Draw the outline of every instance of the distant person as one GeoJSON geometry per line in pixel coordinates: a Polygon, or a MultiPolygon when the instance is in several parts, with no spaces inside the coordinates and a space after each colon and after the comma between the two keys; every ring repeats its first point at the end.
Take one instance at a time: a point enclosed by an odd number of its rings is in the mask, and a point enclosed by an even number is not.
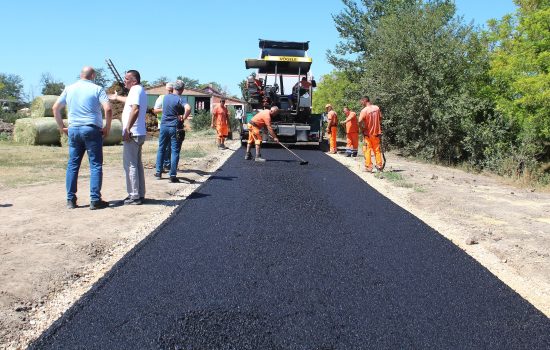
{"type": "Polygon", "coordinates": [[[346,147],[346,157],[356,157],[358,150],[358,141],[359,137],[358,135],[359,131],[358,124],[358,119],[355,112],[352,111],[346,106],[343,111],[346,116],[345,120],[340,123],[346,126],[346,131],[347,142],[346,147]]]}
{"type": "MultiPolygon", "coordinates": [[[[157,116],[158,129],[160,135],[162,116],[162,112],[163,100],[165,95],[160,95],[155,102],[154,106],[153,111],[157,116]]],[[[166,144],[167,148],[165,154],[165,159],[163,159],[163,171],[170,171],[170,144],[166,144]]],[[[173,83],[168,82],[165,87],[167,95],[173,93],[173,83]]],[[[159,138],[159,147],[160,145],[160,136],[159,138]]]]}
{"type": "Polygon", "coordinates": [[[80,72],[80,80],[65,88],[55,103],[52,108],[59,131],[68,135],[69,157],[66,173],[67,209],[73,209],[77,207],[77,183],[80,165],[84,155],[87,151],[89,161],[90,173],[90,209],[94,210],[108,207],[109,203],[102,200],[101,192],[103,169],[103,138],[108,136],[111,126],[112,112],[108,97],[104,89],[93,82],[96,76],[94,68],[86,65],[80,72]],[[61,113],[65,104],[68,108],[68,129],[64,126],[61,113]],[[105,127],[103,127],[102,108],[105,113],[105,127]]]}
{"type": "Polygon", "coordinates": [[[371,151],[373,151],[375,156],[377,171],[383,171],[383,158],[381,150],[380,140],[382,133],[381,125],[382,115],[379,107],[371,103],[369,97],[366,96],[361,99],[361,104],[364,108],[361,110],[358,122],[361,127],[364,138],[363,150],[365,159],[365,170],[368,172],[372,172],[372,166],[371,151]]]}
{"type": "Polygon", "coordinates": [[[327,127],[326,132],[329,136],[329,154],[337,154],[337,135],[338,117],[331,104],[326,104],[325,109],[327,113],[327,127]]]}
{"type": "Polygon", "coordinates": [[[229,113],[227,108],[225,105],[225,99],[221,99],[220,104],[215,106],[212,112],[212,116],[211,127],[215,129],[217,134],[216,142],[218,149],[224,150],[228,148],[225,145],[225,139],[228,135],[229,127],[229,113]]]}
{"type": "Polygon", "coordinates": [[[116,93],[109,96],[110,99],[118,101],[124,102],[124,106],[122,114],[123,154],[123,165],[125,172],[128,196],[124,201],[124,205],[141,205],[145,198],[146,189],[145,184],[144,168],[142,160],[142,147],[146,138],[146,122],[145,118],[147,107],[147,95],[141,83],[140,73],[136,70],[130,70],[125,73],[124,82],[125,86],[129,91],[128,96],[118,96],[116,93]]]}
{"type": "Polygon", "coordinates": [[[170,183],[179,183],[177,176],[177,172],[184,132],[184,121],[189,117],[191,110],[190,106],[187,102],[187,98],[182,96],[185,86],[183,80],[177,80],[174,84],[174,92],[165,96],[163,102],[163,116],[161,124],[161,132],[159,136],[159,146],[157,154],[156,169],[155,177],[161,180],[162,168],[162,160],[165,159],[165,153],[167,149],[167,144],[171,154],[171,160],[169,176],[170,183]]]}
{"type": "Polygon", "coordinates": [[[254,143],[256,152],[255,157],[255,161],[260,162],[265,162],[265,159],[261,157],[260,148],[262,141],[261,131],[263,127],[267,128],[269,133],[275,142],[280,142],[272,128],[271,123],[271,118],[279,113],[278,107],[274,106],[267,110],[263,110],[258,113],[252,118],[248,124],[249,137],[248,137],[246,154],[244,159],[249,160],[253,158],[250,151],[252,143],[254,143]]]}
{"type": "Polygon", "coordinates": [[[242,108],[237,107],[235,111],[235,119],[240,120],[242,120],[243,115],[243,111],[242,108]]]}

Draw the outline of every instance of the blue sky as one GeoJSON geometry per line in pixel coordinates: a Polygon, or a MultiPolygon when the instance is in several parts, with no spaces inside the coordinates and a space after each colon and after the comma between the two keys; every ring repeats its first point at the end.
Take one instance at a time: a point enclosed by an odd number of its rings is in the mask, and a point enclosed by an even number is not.
{"type": "MultiPolygon", "coordinates": [[[[248,75],[244,65],[244,59],[258,56],[258,38],[298,41],[311,41],[309,54],[313,59],[312,72],[317,77],[330,72],[333,68],[326,60],[326,50],[334,48],[339,39],[331,15],[339,12],[344,8],[340,0],[317,1],[313,0],[278,0],[270,6],[261,6],[268,3],[255,0],[227,0],[154,2],[141,0],[51,1],[17,0],[2,4],[2,18],[0,28],[3,38],[0,59],[0,73],[19,75],[23,79],[24,89],[29,98],[40,95],[40,80],[42,73],[50,73],[54,79],[69,84],[75,81],[83,64],[106,69],[105,58],[110,58],[121,72],[130,69],[138,69],[145,80],[153,81],[162,76],[174,79],[180,74],[203,82],[216,81],[232,93],[240,95],[237,84],[248,75]]],[[[457,12],[468,23],[473,20],[476,25],[483,25],[489,18],[499,18],[516,10],[512,0],[456,0],[457,12]]],[[[108,70],[108,77],[113,78],[108,70]]]]}

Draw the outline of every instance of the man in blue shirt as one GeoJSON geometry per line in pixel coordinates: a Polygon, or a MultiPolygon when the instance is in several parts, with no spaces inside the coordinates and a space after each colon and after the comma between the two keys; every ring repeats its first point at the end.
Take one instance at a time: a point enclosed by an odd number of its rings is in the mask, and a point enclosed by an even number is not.
{"type": "Polygon", "coordinates": [[[175,183],[179,182],[177,175],[177,169],[182,142],[183,140],[177,134],[183,132],[184,122],[189,116],[191,109],[186,98],[181,96],[184,89],[184,82],[178,79],[174,84],[174,93],[166,95],[163,100],[162,113],[161,128],[159,136],[159,146],[157,154],[156,170],[155,177],[161,180],[162,168],[162,160],[166,158],[165,153],[168,145],[170,145],[171,154],[170,177],[170,182],[175,183]]]}
{"type": "Polygon", "coordinates": [[[76,195],[79,170],[85,151],[88,155],[90,168],[90,210],[106,208],[110,204],[101,199],[103,152],[103,137],[108,136],[110,130],[112,118],[112,110],[107,96],[103,88],[93,83],[97,73],[92,67],[84,66],[80,74],[80,80],[64,89],[52,108],[60,132],[68,134],[69,156],[66,173],[67,208],[72,209],[76,208],[77,199],[76,195]],[[68,128],[64,126],[61,114],[61,110],[66,104],[68,108],[68,128]],[[101,107],[105,113],[105,126],[104,128],[101,107]]]}

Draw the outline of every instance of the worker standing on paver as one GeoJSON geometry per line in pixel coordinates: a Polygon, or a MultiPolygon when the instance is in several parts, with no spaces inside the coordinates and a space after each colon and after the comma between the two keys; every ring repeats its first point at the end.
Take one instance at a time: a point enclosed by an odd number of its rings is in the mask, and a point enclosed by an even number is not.
{"type": "Polygon", "coordinates": [[[346,157],[356,157],[358,150],[358,135],[359,131],[358,124],[358,120],[355,112],[350,110],[349,107],[345,106],[343,111],[346,116],[345,120],[340,123],[346,126],[346,131],[347,140],[346,149],[346,157]]]}
{"type": "Polygon", "coordinates": [[[211,127],[216,129],[217,135],[216,141],[218,149],[224,150],[228,148],[224,145],[225,139],[228,135],[229,118],[229,114],[226,106],[225,105],[225,99],[221,99],[220,104],[215,107],[212,112],[212,118],[211,127]]]}
{"type": "Polygon", "coordinates": [[[364,138],[363,150],[365,159],[365,170],[368,172],[372,172],[372,166],[371,151],[374,151],[376,163],[376,167],[378,171],[382,171],[383,167],[383,159],[381,149],[380,141],[382,133],[381,126],[382,115],[379,107],[371,103],[369,97],[366,96],[361,99],[361,104],[364,108],[361,110],[358,122],[361,127],[364,138]]]}
{"type": "Polygon", "coordinates": [[[264,126],[267,128],[269,133],[275,142],[279,143],[279,140],[276,135],[272,128],[271,123],[271,118],[279,113],[278,107],[274,106],[267,110],[263,110],[258,113],[252,118],[248,124],[249,138],[248,137],[247,148],[245,158],[247,160],[253,159],[250,151],[252,143],[256,144],[255,145],[256,153],[255,157],[255,161],[260,162],[265,162],[265,159],[261,157],[260,148],[261,142],[262,144],[261,130],[264,126]]]}
{"type": "Polygon", "coordinates": [[[333,154],[337,154],[337,133],[338,117],[331,104],[326,104],[325,108],[327,113],[327,120],[328,122],[326,132],[329,136],[329,147],[330,145],[329,153],[333,154]]]}

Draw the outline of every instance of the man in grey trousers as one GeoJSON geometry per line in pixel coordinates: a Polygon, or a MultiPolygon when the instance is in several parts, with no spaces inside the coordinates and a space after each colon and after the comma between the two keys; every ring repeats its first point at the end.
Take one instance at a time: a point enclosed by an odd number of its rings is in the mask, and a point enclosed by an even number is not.
{"type": "Polygon", "coordinates": [[[124,81],[125,85],[129,90],[128,97],[118,96],[116,93],[108,97],[112,100],[120,101],[125,103],[122,115],[123,137],[123,166],[125,171],[128,196],[124,201],[124,205],[141,205],[145,196],[145,182],[144,169],[142,159],[142,149],[146,136],[146,122],[145,118],[147,106],[147,95],[144,89],[140,84],[140,75],[138,71],[134,70],[130,70],[125,73],[124,81]]]}

